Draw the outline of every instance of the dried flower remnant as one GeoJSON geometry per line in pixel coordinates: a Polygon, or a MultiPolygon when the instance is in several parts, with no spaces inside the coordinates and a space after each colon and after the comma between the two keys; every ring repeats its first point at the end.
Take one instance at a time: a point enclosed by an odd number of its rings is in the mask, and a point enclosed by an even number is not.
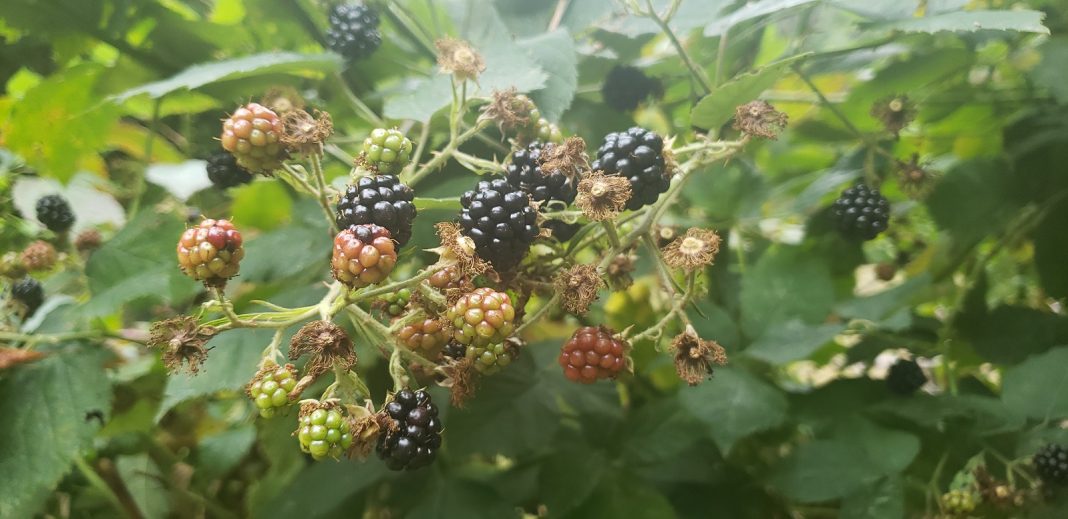
{"type": "Polygon", "coordinates": [[[663,249],[664,260],[671,267],[688,271],[695,271],[713,263],[715,257],[719,251],[720,243],[720,238],[714,231],[698,228],[690,228],[683,236],[676,238],[663,249]]]}
{"type": "Polygon", "coordinates": [[[199,325],[194,317],[186,316],[182,316],[174,318],[152,323],[147,346],[159,349],[162,353],[162,362],[169,372],[176,373],[183,370],[192,375],[198,374],[200,368],[207,357],[207,351],[204,347],[205,343],[215,334],[215,328],[199,325]]]}
{"type": "Polygon", "coordinates": [[[554,287],[557,293],[560,294],[562,307],[567,311],[579,315],[586,314],[590,305],[597,299],[599,289],[606,284],[598,273],[597,268],[593,265],[580,264],[563,271],[558,275],[554,283],[554,287]]]}
{"type": "Polygon", "coordinates": [[[771,104],[761,100],[756,100],[736,108],[734,123],[734,129],[738,130],[749,136],[761,137],[772,140],[776,140],[788,123],[788,116],[784,113],[777,111],[771,104]]]}
{"type": "Polygon", "coordinates": [[[614,218],[622,212],[631,196],[631,189],[630,182],[625,178],[613,175],[606,175],[599,171],[595,171],[588,175],[579,182],[578,191],[575,202],[585,215],[592,220],[597,221],[609,220],[614,218]]]}
{"type": "Polygon", "coordinates": [[[298,331],[291,340],[289,355],[290,360],[295,360],[303,355],[307,354],[311,357],[305,368],[309,376],[316,377],[332,369],[336,364],[343,369],[349,369],[356,363],[357,359],[351,340],[343,329],[328,321],[315,321],[307,324],[298,331]]]}
{"type": "Polygon", "coordinates": [[[435,42],[435,46],[438,52],[437,62],[442,72],[453,74],[456,79],[461,81],[474,80],[485,70],[486,66],[483,57],[468,42],[452,38],[443,38],[435,42]]]}
{"type": "Polygon", "coordinates": [[[727,356],[725,350],[715,341],[705,340],[699,337],[692,325],[687,325],[685,330],[673,339],[671,348],[675,355],[674,360],[676,370],[680,378],[692,386],[697,385],[707,378],[712,376],[714,366],[727,364],[727,356]]]}

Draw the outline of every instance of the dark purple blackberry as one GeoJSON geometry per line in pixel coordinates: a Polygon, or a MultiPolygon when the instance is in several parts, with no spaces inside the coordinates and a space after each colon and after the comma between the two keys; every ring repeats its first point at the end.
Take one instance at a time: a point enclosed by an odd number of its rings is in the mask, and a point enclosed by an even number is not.
{"type": "Polygon", "coordinates": [[[514,152],[511,161],[507,167],[507,174],[508,182],[513,186],[521,189],[530,195],[535,202],[558,201],[569,204],[574,201],[576,194],[576,187],[571,177],[558,170],[550,172],[543,172],[540,166],[540,159],[544,147],[551,146],[535,141],[524,148],[514,152]]]}
{"type": "Polygon", "coordinates": [[[879,193],[878,189],[870,187],[864,184],[857,184],[845,190],[833,205],[833,212],[837,221],[839,229],[847,238],[864,241],[873,239],[880,233],[887,229],[890,216],[890,205],[888,200],[879,193]]]}
{"type": "Polygon", "coordinates": [[[11,295],[14,300],[22,304],[26,309],[25,315],[27,318],[33,315],[36,311],[44,302],[44,292],[43,287],[40,282],[31,277],[26,277],[14,283],[11,289],[11,295]]]}
{"type": "Polygon", "coordinates": [[[667,190],[670,184],[670,178],[666,173],[665,160],[663,154],[663,140],[657,133],[638,127],[633,127],[624,132],[611,133],[605,136],[604,142],[597,152],[597,157],[591,166],[593,171],[602,171],[606,174],[623,176],[629,180],[632,190],[632,195],[625,207],[630,210],[635,210],[641,207],[655,202],[661,193],[667,190]]]}
{"type": "Polygon", "coordinates": [[[57,194],[43,196],[37,201],[35,206],[36,210],[37,219],[50,230],[56,233],[60,233],[68,231],[73,225],[75,217],[69,204],[65,198],[57,194]]]}
{"type": "Polygon", "coordinates": [[[1046,445],[1037,451],[1033,457],[1032,462],[1038,475],[1044,483],[1058,485],[1068,483],[1068,450],[1060,445],[1051,443],[1046,445]]]}
{"type": "Polygon", "coordinates": [[[333,8],[329,16],[330,27],[326,33],[327,46],[333,51],[343,56],[350,61],[355,61],[369,56],[381,45],[381,35],[378,28],[380,22],[377,14],[373,9],[361,4],[342,4],[333,8]]]}
{"type": "Polygon", "coordinates": [[[378,437],[377,450],[379,456],[390,470],[414,470],[428,465],[432,462],[441,443],[442,422],[438,415],[438,409],[431,401],[431,395],[422,389],[415,391],[403,389],[395,394],[390,402],[385,405],[385,412],[394,422],[396,427],[385,431],[378,437]]]}
{"type": "Polygon", "coordinates": [[[530,204],[529,195],[511,185],[504,179],[498,178],[491,181],[479,181],[476,190],[465,192],[461,197],[462,210],[460,216],[460,223],[463,233],[475,242],[477,255],[490,262],[498,271],[507,271],[518,265],[540,232],[536,220],[536,212],[530,204]]]}
{"type": "Polygon", "coordinates": [[[924,385],[928,380],[921,367],[914,360],[906,359],[900,359],[890,367],[886,380],[887,387],[894,393],[900,395],[910,395],[924,385]]]}
{"type": "Polygon", "coordinates": [[[607,74],[602,86],[602,96],[605,103],[610,107],[621,112],[628,112],[634,110],[643,101],[651,95],[660,93],[660,84],[654,79],[649,78],[642,70],[635,67],[624,65],[616,65],[607,74]]]}
{"type": "Polygon", "coordinates": [[[251,182],[253,175],[237,164],[237,160],[231,153],[225,152],[220,152],[211,155],[207,160],[207,170],[208,176],[214,186],[220,189],[226,189],[251,182]]]}
{"type": "Polygon", "coordinates": [[[412,224],[417,212],[413,202],[414,192],[394,175],[375,175],[360,178],[355,185],[349,185],[337,205],[336,221],[338,228],[343,229],[353,226],[372,223],[387,228],[399,246],[403,246],[411,237],[412,224]]]}
{"type": "Polygon", "coordinates": [[[450,340],[443,348],[442,352],[444,356],[458,361],[464,358],[466,354],[467,346],[453,340],[450,340]]]}

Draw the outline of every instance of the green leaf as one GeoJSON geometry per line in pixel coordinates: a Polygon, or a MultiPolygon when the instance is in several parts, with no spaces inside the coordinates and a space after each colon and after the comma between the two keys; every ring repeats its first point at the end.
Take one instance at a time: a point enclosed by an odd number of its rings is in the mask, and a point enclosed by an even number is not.
{"type": "Polygon", "coordinates": [[[481,484],[451,476],[445,477],[438,475],[416,495],[414,507],[404,517],[419,519],[426,518],[436,519],[465,518],[485,518],[508,517],[514,513],[514,509],[505,502],[489,488],[481,484]]]}
{"type": "Polygon", "coordinates": [[[197,447],[198,472],[197,476],[206,480],[221,477],[227,472],[234,468],[249,451],[256,439],[256,430],[253,425],[248,424],[205,437],[200,442],[197,447]]]}
{"type": "Polygon", "coordinates": [[[623,517],[630,519],[667,519],[676,517],[676,513],[667,498],[652,486],[624,474],[611,474],[603,478],[591,496],[572,516],[587,519],[617,519],[623,517]]]}
{"type": "Polygon", "coordinates": [[[103,365],[106,357],[101,347],[79,347],[51,351],[47,357],[36,362],[6,371],[0,379],[0,416],[4,417],[0,429],[0,517],[33,517],[73,461],[89,445],[98,427],[98,421],[86,418],[89,412],[103,412],[106,416],[110,410],[111,391],[103,365]]]}
{"type": "Polygon", "coordinates": [[[1040,420],[1054,420],[1068,417],[1068,372],[1065,368],[1068,364],[1068,346],[1061,346],[1040,355],[1033,356],[1020,364],[1008,369],[1004,374],[1002,400],[1008,408],[1040,420]]]}
{"type": "Polygon", "coordinates": [[[840,519],[902,519],[905,515],[905,504],[903,483],[898,477],[889,477],[881,480],[870,486],[850,495],[843,500],[839,513],[840,519]]]}
{"type": "Polygon", "coordinates": [[[820,0],[762,0],[764,1],[746,3],[740,8],[724,16],[718,18],[712,23],[706,26],[704,30],[704,35],[710,37],[722,35],[732,27],[740,23],[760,17],[803,6],[818,3],[820,0]]]}
{"type": "Polygon", "coordinates": [[[545,87],[532,92],[530,95],[544,118],[556,122],[571,104],[576,91],[578,78],[577,61],[572,36],[565,30],[560,29],[520,41],[519,45],[528,52],[543,69],[551,72],[546,81],[545,87]]]}
{"type": "MultiPolygon", "coordinates": [[[[293,206],[293,199],[280,182],[254,182],[233,189],[234,200],[231,209],[233,221],[245,228],[251,227],[263,230],[271,230],[279,227],[290,219],[293,206]]],[[[317,216],[322,219],[321,211],[317,216]]]]}
{"type": "Polygon", "coordinates": [[[315,202],[307,199],[298,200],[293,211],[293,224],[265,233],[248,240],[245,245],[246,254],[241,266],[240,280],[252,282],[271,281],[304,274],[319,272],[325,275],[329,272],[329,258],[332,242],[327,229],[327,224],[320,209],[315,202]]]}
{"type": "Polygon", "coordinates": [[[736,77],[716,88],[695,105],[691,113],[691,125],[707,129],[718,129],[734,116],[736,107],[753,100],[789,73],[789,68],[807,58],[811,53],[797,55],[772,63],[748,73],[736,77]]]}
{"type": "Polygon", "coordinates": [[[1068,202],[1062,201],[1045,216],[1040,224],[1033,232],[1032,237],[1034,245],[1034,262],[1043,288],[1051,298],[1068,298],[1068,267],[1068,240],[1064,239],[1064,222],[1068,221],[1068,202]]]}
{"type": "Polygon", "coordinates": [[[793,319],[772,328],[761,336],[744,351],[745,355],[778,365],[784,364],[792,361],[806,358],[825,344],[829,342],[847,327],[843,324],[808,325],[797,319],[793,319]]]}
{"type": "Polygon", "coordinates": [[[1068,103],[1068,38],[1051,38],[1042,45],[1041,50],[1042,57],[1041,62],[1030,71],[1036,83],[1048,89],[1055,99],[1063,103],[1068,103]]]}
{"type": "Polygon", "coordinates": [[[968,323],[968,327],[963,329],[964,335],[971,340],[976,353],[990,361],[1007,364],[1013,364],[1021,361],[1031,355],[1046,351],[1058,342],[1057,332],[1058,320],[1063,322],[1063,318],[1028,307],[1003,305],[992,310],[976,322],[968,323]]]}
{"type": "MultiPolygon", "coordinates": [[[[259,508],[256,517],[286,519],[296,517],[349,517],[353,511],[344,508],[347,501],[354,495],[365,490],[385,477],[388,471],[383,464],[376,461],[363,463],[344,460],[338,462],[329,461],[306,465],[304,470],[287,486],[270,496],[270,500],[259,508]]],[[[296,449],[296,439],[290,438],[290,449],[296,449]]]]}
{"type": "Polygon", "coordinates": [[[959,396],[945,395],[915,395],[906,399],[890,399],[868,407],[868,411],[874,416],[893,415],[910,421],[920,426],[940,431],[945,429],[948,423],[959,423],[962,429],[981,436],[1006,433],[1019,429],[1025,422],[1025,417],[1015,409],[1008,407],[999,399],[980,395],[964,394],[959,396]]]}
{"type": "Polygon", "coordinates": [[[163,485],[166,480],[156,465],[147,454],[139,454],[132,456],[120,456],[116,462],[116,467],[124,485],[131,495],[138,508],[146,519],[153,519],[170,517],[170,504],[168,500],[168,489],[163,485]]]}
{"type": "Polygon", "coordinates": [[[986,235],[999,231],[1014,214],[1017,204],[1004,194],[1013,192],[1013,180],[1008,165],[999,161],[977,159],[960,163],[945,174],[926,201],[932,217],[941,229],[948,231],[958,239],[966,241],[977,240],[986,235]],[[983,225],[974,225],[978,221],[982,221],[983,225]]]}
{"type": "Polygon", "coordinates": [[[413,202],[418,210],[443,209],[456,210],[460,210],[462,206],[461,205],[458,197],[442,198],[433,198],[415,197],[413,202]]]}
{"type": "Polygon", "coordinates": [[[824,322],[835,300],[830,269],[824,258],[809,254],[800,248],[778,245],[766,251],[744,276],[741,283],[742,328],[752,337],[758,337],[774,324],[785,322],[795,318],[811,324],[824,322]]]}
{"type": "Polygon", "coordinates": [[[1041,23],[1046,14],[1040,11],[1019,9],[1021,10],[984,10],[951,12],[866,25],[866,28],[876,30],[897,31],[913,33],[935,33],[944,31],[961,32],[973,32],[981,30],[998,30],[1049,34],[1050,30],[1041,23]]]}
{"type": "Polygon", "coordinates": [[[542,463],[539,475],[539,496],[548,509],[553,510],[553,516],[564,517],[589,497],[609,468],[605,455],[591,446],[580,441],[573,445],[570,441],[565,443],[542,463]]]}
{"type": "Polygon", "coordinates": [[[113,100],[120,103],[132,97],[144,94],[157,98],[179,90],[190,90],[221,81],[260,76],[279,73],[303,75],[309,72],[327,73],[341,70],[342,58],[335,53],[307,54],[288,52],[269,52],[192,66],[167,79],[146,84],[125,91],[113,97],[113,100]]]}
{"type": "Polygon", "coordinates": [[[708,433],[724,454],[728,453],[737,441],[751,434],[778,426],[786,420],[787,400],[780,390],[747,372],[736,368],[725,367],[716,369],[714,376],[695,387],[682,388],[679,398],[683,405],[699,420],[706,424],[708,433]]]}

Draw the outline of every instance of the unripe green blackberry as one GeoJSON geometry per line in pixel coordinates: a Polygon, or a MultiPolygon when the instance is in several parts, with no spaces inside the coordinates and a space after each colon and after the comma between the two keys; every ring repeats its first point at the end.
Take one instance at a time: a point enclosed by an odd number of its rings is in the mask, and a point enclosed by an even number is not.
{"type": "Polygon", "coordinates": [[[446,313],[446,320],[453,325],[453,339],[462,344],[482,347],[501,343],[510,336],[514,328],[515,310],[508,295],[483,286],[461,297],[446,313]]]}
{"type": "Polygon", "coordinates": [[[300,425],[297,434],[300,445],[302,451],[309,454],[316,460],[321,460],[327,457],[339,458],[351,446],[353,441],[350,424],[338,407],[328,406],[321,406],[313,409],[303,409],[299,421],[300,425]]]}
{"type": "Polygon", "coordinates": [[[261,369],[247,387],[247,393],[257,408],[261,416],[265,418],[273,418],[279,409],[284,409],[292,403],[288,395],[297,385],[297,373],[292,363],[281,366],[273,362],[267,362],[261,369]]]}
{"type": "Polygon", "coordinates": [[[941,499],[943,510],[950,515],[963,515],[971,513],[976,509],[979,499],[973,491],[962,489],[954,489],[942,495],[941,499]]]}
{"type": "Polygon", "coordinates": [[[378,128],[373,130],[363,143],[363,156],[368,165],[375,167],[380,174],[398,174],[409,162],[413,148],[413,144],[403,133],[396,129],[388,129],[378,128]]]}
{"type": "Polygon", "coordinates": [[[69,204],[65,198],[57,194],[44,196],[37,201],[35,207],[38,221],[42,223],[47,228],[53,232],[60,233],[68,231],[73,225],[75,217],[69,204]]]}
{"type": "Polygon", "coordinates": [[[224,121],[221,137],[222,147],[236,158],[238,165],[253,173],[267,173],[280,167],[285,156],[286,151],[281,141],[284,131],[282,120],[275,112],[257,103],[251,103],[238,109],[224,121]]]}
{"type": "Polygon", "coordinates": [[[485,345],[484,346],[472,345],[466,349],[465,356],[473,361],[473,364],[476,370],[485,375],[490,375],[498,372],[512,362],[518,354],[519,348],[508,339],[503,342],[485,345]]]}
{"type": "Polygon", "coordinates": [[[411,291],[406,288],[390,293],[379,296],[379,300],[380,306],[386,314],[392,317],[397,317],[404,313],[407,307],[411,297],[411,291]]]}

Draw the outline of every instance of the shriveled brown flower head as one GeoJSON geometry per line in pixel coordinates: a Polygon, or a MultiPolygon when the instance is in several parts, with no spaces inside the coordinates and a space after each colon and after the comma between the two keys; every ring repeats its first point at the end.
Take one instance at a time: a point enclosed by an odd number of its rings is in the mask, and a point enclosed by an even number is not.
{"type": "Polygon", "coordinates": [[[630,181],[620,176],[606,175],[598,170],[589,174],[579,182],[575,203],[589,219],[596,221],[611,220],[624,210],[626,202],[631,198],[631,190],[630,181]]]}
{"type": "Polygon", "coordinates": [[[572,178],[576,177],[590,168],[586,151],[587,147],[585,141],[579,136],[568,137],[562,144],[546,144],[540,156],[541,169],[543,173],[559,171],[572,178]]]}
{"type": "Polygon", "coordinates": [[[671,347],[674,354],[674,359],[676,370],[680,378],[692,386],[699,384],[705,379],[712,376],[714,366],[727,364],[727,356],[725,350],[715,341],[701,339],[691,325],[687,325],[684,331],[673,339],[671,347]]]}
{"type": "Polygon", "coordinates": [[[577,315],[582,315],[586,313],[589,307],[598,297],[598,291],[605,283],[598,273],[595,265],[580,264],[560,272],[554,283],[554,290],[561,295],[563,308],[567,311],[577,315]]]}
{"type": "Polygon", "coordinates": [[[32,272],[51,269],[56,264],[57,258],[57,251],[53,245],[43,240],[37,240],[28,245],[21,253],[20,259],[25,269],[32,272]]]}
{"type": "Polygon", "coordinates": [[[319,320],[309,323],[300,329],[291,340],[289,355],[290,360],[294,360],[306,354],[310,356],[309,360],[305,368],[308,375],[316,377],[332,369],[336,364],[345,369],[349,369],[356,363],[357,359],[351,340],[343,329],[331,322],[319,320]]]}
{"type": "Polygon", "coordinates": [[[688,271],[695,271],[713,263],[720,246],[720,237],[712,230],[697,228],[690,228],[684,235],[675,239],[663,249],[663,256],[666,263],[671,267],[688,271]]]}
{"type": "Polygon", "coordinates": [[[367,458],[374,448],[381,432],[395,426],[395,422],[384,412],[375,413],[369,403],[365,406],[359,406],[351,405],[347,406],[352,443],[346,454],[351,459],[363,460],[367,458]]]}
{"type": "Polygon", "coordinates": [[[465,357],[458,360],[448,358],[445,363],[436,369],[446,378],[442,381],[438,385],[450,389],[450,403],[457,408],[463,408],[467,400],[474,395],[478,388],[479,377],[473,360],[465,357]]]}
{"type": "Polygon", "coordinates": [[[82,231],[75,237],[74,244],[76,249],[80,252],[84,253],[89,252],[98,248],[101,246],[103,240],[100,232],[96,229],[89,228],[82,231]]]}
{"type": "Polygon", "coordinates": [[[477,256],[474,241],[462,233],[459,226],[453,222],[439,222],[435,227],[442,246],[435,250],[445,264],[454,266],[458,271],[460,277],[464,277],[481,274],[491,269],[488,263],[477,256]]]}
{"type": "Polygon", "coordinates": [[[269,108],[279,114],[283,114],[292,110],[302,110],[305,106],[305,101],[296,89],[287,85],[273,86],[267,90],[262,97],[261,104],[269,108]]]}
{"type": "Polygon", "coordinates": [[[466,41],[445,37],[434,42],[438,53],[437,62],[442,72],[453,74],[456,79],[461,81],[468,80],[476,80],[486,67],[483,57],[466,41]]]}
{"type": "Polygon", "coordinates": [[[913,154],[909,162],[897,161],[898,175],[899,183],[903,191],[913,198],[922,198],[931,192],[939,176],[938,172],[926,168],[919,163],[919,154],[913,154]]]}
{"type": "Polygon", "coordinates": [[[656,227],[653,233],[658,247],[663,248],[680,236],[677,227],[666,225],[661,225],[656,227]]]}
{"type": "Polygon", "coordinates": [[[903,95],[886,97],[874,103],[870,111],[871,115],[880,121],[888,132],[892,133],[895,137],[915,118],[916,110],[914,105],[907,96],[903,95]]]}
{"type": "Polygon", "coordinates": [[[734,128],[748,135],[775,140],[787,125],[788,117],[785,113],[779,112],[770,104],[762,100],[755,100],[736,108],[734,123],[734,128]]]}
{"type": "Polygon", "coordinates": [[[479,119],[494,121],[503,134],[518,129],[525,128],[536,122],[533,116],[536,110],[535,104],[526,96],[518,93],[517,89],[513,87],[505,90],[492,91],[490,103],[483,106],[479,119]]]}
{"type": "Polygon", "coordinates": [[[630,252],[625,252],[615,256],[607,266],[605,272],[607,283],[612,289],[617,291],[626,289],[633,284],[633,278],[631,274],[635,269],[636,256],[630,252]]]}
{"type": "Polygon", "coordinates": [[[207,355],[204,345],[215,333],[215,329],[207,326],[199,326],[196,319],[190,316],[181,316],[153,323],[150,328],[150,335],[146,345],[159,349],[162,353],[162,361],[169,372],[174,373],[184,370],[193,375],[197,374],[207,355]]]}
{"type": "Polygon", "coordinates": [[[333,133],[332,119],[329,113],[316,110],[314,117],[301,109],[293,109],[281,115],[284,130],[280,140],[289,150],[301,153],[305,155],[314,154],[322,154],[323,144],[333,133]]]}

